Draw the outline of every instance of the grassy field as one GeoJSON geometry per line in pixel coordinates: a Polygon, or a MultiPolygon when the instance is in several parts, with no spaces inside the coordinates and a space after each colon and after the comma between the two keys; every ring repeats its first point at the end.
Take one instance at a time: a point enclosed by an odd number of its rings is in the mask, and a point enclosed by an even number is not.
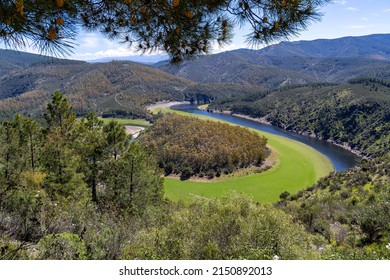
{"type": "Polygon", "coordinates": [[[149,127],[150,125],[151,124],[147,121],[142,119],[130,119],[112,118],[102,118],[103,122],[106,123],[107,123],[112,120],[116,120],[117,121],[121,124],[125,125],[129,125],[145,127],[149,127]]]}
{"type": "MultiPolygon", "coordinates": [[[[333,170],[333,166],[328,158],[305,144],[282,137],[255,130],[254,131],[268,138],[268,145],[277,155],[277,162],[272,168],[265,172],[241,177],[229,177],[208,181],[181,181],[175,178],[165,178],[165,193],[166,197],[174,201],[181,200],[189,204],[196,196],[210,197],[220,197],[225,193],[232,190],[249,194],[255,201],[267,203],[276,202],[282,192],[287,191],[293,194],[313,184],[320,178],[328,174],[333,170]]],[[[194,115],[183,112],[172,110],[168,108],[155,111],[169,112],[173,112],[185,115],[194,115]]],[[[203,119],[213,119],[209,117],[195,115],[200,118],[203,119]]]]}

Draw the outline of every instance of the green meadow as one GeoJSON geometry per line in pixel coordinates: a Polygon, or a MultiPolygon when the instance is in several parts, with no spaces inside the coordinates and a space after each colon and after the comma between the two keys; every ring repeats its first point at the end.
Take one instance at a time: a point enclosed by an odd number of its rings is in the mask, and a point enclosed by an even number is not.
{"type": "MultiPolygon", "coordinates": [[[[165,178],[165,193],[166,197],[174,201],[182,200],[186,203],[189,203],[199,196],[206,197],[220,197],[227,192],[234,190],[235,191],[249,194],[255,201],[267,203],[275,202],[279,200],[279,196],[282,192],[287,191],[293,194],[313,184],[320,178],[325,176],[334,170],[330,160],[325,156],[314,149],[306,145],[299,142],[275,135],[257,130],[252,130],[264,136],[268,139],[268,147],[272,149],[277,156],[276,163],[272,168],[262,173],[239,177],[226,177],[222,179],[214,179],[210,181],[193,181],[189,180],[183,181],[177,178],[165,178]]],[[[217,120],[212,118],[173,110],[168,108],[154,110],[154,112],[168,112],[199,117],[201,119],[210,119],[217,120]]]]}
{"type": "Polygon", "coordinates": [[[129,125],[145,127],[149,127],[150,125],[151,124],[147,121],[143,119],[130,119],[112,118],[101,118],[105,124],[106,123],[107,123],[111,121],[111,120],[115,120],[119,123],[123,125],[129,125]]]}
{"type": "MultiPolygon", "coordinates": [[[[256,201],[266,203],[271,203],[279,200],[279,196],[282,192],[287,191],[292,194],[312,185],[320,178],[325,176],[334,170],[330,160],[325,156],[314,149],[306,145],[299,142],[275,135],[257,130],[253,130],[257,133],[264,136],[268,139],[268,146],[276,156],[276,162],[274,166],[265,172],[238,177],[227,177],[210,180],[190,180],[182,181],[178,178],[166,177],[164,181],[165,191],[165,196],[169,199],[175,201],[182,201],[188,204],[198,197],[220,197],[232,190],[248,194],[256,201]]],[[[201,119],[217,120],[210,117],[196,115],[170,109],[171,108],[161,108],[152,111],[155,113],[159,112],[166,113],[175,113],[190,116],[195,116],[201,119]]],[[[131,124],[135,125],[136,120],[120,120],[124,124],[131,124]]]]}

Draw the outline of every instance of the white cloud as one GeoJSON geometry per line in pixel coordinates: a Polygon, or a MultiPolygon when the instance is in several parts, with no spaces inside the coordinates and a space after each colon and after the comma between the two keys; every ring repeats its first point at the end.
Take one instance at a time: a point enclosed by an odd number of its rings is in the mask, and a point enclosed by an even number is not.
{"type": "Polygon", "coordinates": [[[228,45],[224,45],[223,47],[220,47],[218,43],[214,43],[211,48],[211,53],[217,53],[229,51],[234,50],[241,48],[245,48],[247,46],[241,45],[237,45],[233,43],[228,45]]]}
{"type": "Polygon", "coordinates": [[[369,29],[373,27],[373,25],[350,25],[352,26],[348,26],[347,28],[352,29],[369,29]]]}
{"type": "Polygon", "coordinates": [[[71,56],[72,59],[81,60],[91,60],[108,57],[122,57],[126,56],[137,55],[133,50],[123,47],[119,47],[115,49],[107,49],[94,52],[78,52],[71,56]]]}
{"type": "Polygon", "coordinates": [[[334,1],[335,4],[337,4],[345,6],[348,2],[345,0],[340,0],[338,1],[334,1]]]}
{"type": "Polygon", "coordinates": [[[350,11],[356,12],[360,10],[359,9],[354,7],[347,7],[346,9],[350,11]]]}
{"type": "Polygon", "coordinates": [[[389,13],[390,13],[390,7],[389,9],[385,9],[384,12],[389,13]]]}
{"type": "Polygon", "coordinates": [[[362,17],[361,20],[365,21],[369,21],[370,19],[366,17],[362,17]]]}

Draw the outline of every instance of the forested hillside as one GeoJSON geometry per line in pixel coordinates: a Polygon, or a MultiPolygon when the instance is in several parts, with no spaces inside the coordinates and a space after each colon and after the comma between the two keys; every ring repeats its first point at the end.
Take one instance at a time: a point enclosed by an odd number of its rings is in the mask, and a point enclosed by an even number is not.
{"type": "Polygon", "coordinates": [[[303,223],[309,232],[322,235],[333,245],[331,259],[381,259],[390,257],[390,250],[386,249],[386,245],[389,241],[390,235],[389,227],[390,219],[390,159],[388,155],[387,157],[371,160],[364,160],[359,167],[343,172],[336,173],[322,179],[314,186],[297,194],[289,196],[285,194],[279,207],[293,216],[296,222],[303,223]]]}
{"type": "Polygon", "coordinates": [[[30,54],[9,51],[0,53],[0,59],[7,61],[8,65],[0,75],[0,120],[11,117],[18,113],[36,117],[41,115],[45,109],[45,105],[50,99],[51,93],[56,90],[60,90],[66,94],[69,101],[79,116],[91,111],[103,116],[112,117],[145,118],[150,114],[143,108],[148,104],[163,100],[174,100],[178,101],[189,100],[197,102],[207,103],[216,98],[223,96],[228,97],[254,93],[265,89],[264,87],[245,84],[201,84],[173,76],[149,67],[129,62],[117,62],[89,64],[85,62],[55,59],[48,58],[30,54]],[[9,53],[9,57],[1,57],[2,53],[9,53]]]}
{"type": "Polygon", "coordinates": [[[276,91],[266,92],[234,98],[217,100],[210,105],[210,109],[221,110],[230,110],[234,113],[244,114],[253,117],[264,117],[274,125],[303,134],[314,136],[323,139],[333,141],[338,144],[348,146],[354,150],[370,156],[380,156],[389,152],[390,142],[390,92],[389,83],[383,80],[375,79],[354,79],[347,85],[333,85],[321,84],[309,86],[286,88],[276,91]]]}
{"type": "Polygon", "coordinates": [[[164,169],[166,175],[172,174],[180,174],[182,179],[187,179],[192,175],[211,178],[215,176],[219,176],[223,173],[228,174],[238,169],[254,165],[260,165],[266,156],[266,139],[244,128],[218,122],[200,120],[196,118],[191,118],[174,114],[169,114],[158,119],[155,124],[142,135],[140,140],[142,145],[156,155],[157,161],[160,167],[164,169]]]}
{"type": "Polygon", "coordinates": [[[126,116],[145,117],[146,113],[142,106],[148,103],[166,99],[184,99],[182,90],[192,83],[155,70],[148,67],[128,62],[116,62],[100,64],[90,64],[83,62],[59,60],[51,62],[43,62],[23,68],[17,68],[0,77],[1,86],[0,91],[0,109],[4,114],[8,111],[14,111],[26,114],[38,114],[43,112],[45,103],[49,101],[51,93],[55,90],[63,90],[67,95],[70,102],[79,113],[93,111],[100,114],[104,113],[123,112],[126,116]]]}

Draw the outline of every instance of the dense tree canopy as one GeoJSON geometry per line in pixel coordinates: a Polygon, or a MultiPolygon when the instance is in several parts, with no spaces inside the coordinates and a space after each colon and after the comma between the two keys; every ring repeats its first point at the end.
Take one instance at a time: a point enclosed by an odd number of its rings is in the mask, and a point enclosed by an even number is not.
{"type": "Polygon", "coordinates": [[[181,0],[52,0],[6,0],[0,2],[0,39],[9,45],[20,46],[24,44],[26,39],[30,39],[39,50],[59,53],[65,53],[71,49],[79,26],[87,30],[101,32],[111,39],[116,39],[126,44],[135,44],[138,49],[142,51],[162,50],[168,53],[174,62],[208,52],[212,43],[216,41],[221,44],[228,43],[231,38],[233,28],[238,25],[248,23],[252,30],[248,37],[248,43],[265,43],[292,35],[306,28],[308,23],[319,18],[318,8],[330,0],[181,0]]]}
{"type": "Polygon", "coordinates": [[[166,174],[180,174],[183,180],[193,175],[204,176],[211,178],[218,176],[222,173],[228,174],[240,168],[261,164],[266,155],[266,138],[262,137],[246,128],[213,121],[209,120],[205,121],[194,117],[189,117],[173,114],[169,114],[162,117],[141,136],[141,144],[149,149],[155,154],[160,167],[164,168],[166,174]]]}

